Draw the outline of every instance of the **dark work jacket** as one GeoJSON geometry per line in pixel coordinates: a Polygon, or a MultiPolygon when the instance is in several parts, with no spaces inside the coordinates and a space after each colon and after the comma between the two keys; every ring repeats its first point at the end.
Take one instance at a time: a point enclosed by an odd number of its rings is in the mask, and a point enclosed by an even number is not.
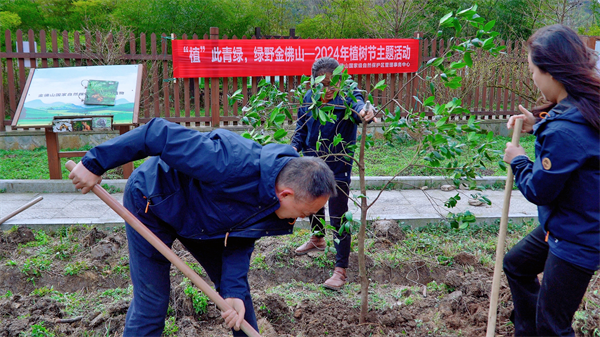
{"type": "Polygon", "coordinates": [[[566,261],[591,270],[597,270],[600,265],[600,133],[588,123],[568,96],[551,110],[546,118],[533,127],[536,138],[535,149],[536,160],[532,162],[525,156],[517,156],[512,160],[511,165],[519,189],[526,199],[538,206],[540,224],[549,234],[548,241],[551,252],[558,257],[566,261]]]}
{"type": "Polygon", "coordinates": [[[323,158],[334,173],[336,180],[350,182],[352,167],[352,160],[339,156],[330,156],[326,157],[327,154],[340,154],[345,153],[352,156],[353,152],[347,149],[347,145],[356,144],[357,124],[361,122],[360,118],[356,113],[361,111],[365,104],[363,96],[360,92],[356,91],[353,93],[357,100],[355,103],[351,98],[347,98],[344,102],[357,112],[352,114],[345,120],[346,109],[343,100],[338,93],[334,99],[322,106],[332,105],[335,106],[334,113],[337,119],[334,123],[328,122],[323,125],[313,117],[312,112],[309,108],[312,103],[312,93],[310,90],[304,97],[302,106],[298,110],[298,116],[296,124],[296,129],[290,145],[296,148],[298,152],[302,151],[305,156],[318,156],[323,158]],[[333,138],[339,133],[346,144],[339,143],[335,146],[332,145],[333,138]],[[320,133],[321,145],[317,153],[316,146],[320,133]]]}
{"type": "MultiPolygon", "coordinates": [[[[193,239],[224,239],[227,232],[232,237],[257,238],[262,236],[292,234],[294,219],[279,219],[274,213],[280,206],[275,190],[275,181],[280,171],[290,160],[298,155],[291,146],[276,144],[263,146],[227,130],[218,129],[208,133],[201,133],[161,119],[154,119],[147,124],[93,148],[82,159],[83,166],[98,176],[110,169],[131,161],[152,156],[133,172],[128,183],[132,188],[126,190],[127,196],[145,205],[149,200],[148,213],[166,223],[182,237],[193,239]]],[[[223,297],[245,298],[242,290],[246,288],[243,276],[247,275],[249,267],[249,258],[254,246],[235,250],[230,254],[224,254],[223,259],[224,266],[220,291],[223,297]]]]}
{"type": "Polygon", "coordinates": [[[154,119],[147,124],[93,148],[82,159],[83,165],[95,174],[100,175],[109,169],[137,159],[153,156],[135,170],[130,179],[133,187],[140,196],[150,202],[149,209],[159,218],[173,227],[179,235],[192,239],[207,239],[224,238],[227,232],[236,237],[257,238],[267,235],[291,234],[293,228],[288,224],[294,220],[267,217],[280,207],[279,201],[275,194],[275,181],[280,171],[287,162],[298,155],[289,145],[272,144],[263,146],[227,130],[218,129],[208,133],[201,133],[161,119],[154,119]]]}

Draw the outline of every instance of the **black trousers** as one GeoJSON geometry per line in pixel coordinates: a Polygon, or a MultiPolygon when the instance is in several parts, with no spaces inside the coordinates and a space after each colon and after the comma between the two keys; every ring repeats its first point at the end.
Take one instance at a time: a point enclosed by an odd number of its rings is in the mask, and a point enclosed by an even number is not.
{"type": "Polygon", "coordinates": [[[546,232],[539,226],[513,247],[506,255],[504,259],[504,270],[510,287],[514,305],[512,320],[515,326],[515,336],[574,336],[574,331],[571,326],[573,316],[580,304],[594,271],[574,265],[557,257],[549,251],[549,246],[545,239],[546,232]],[[542,284],[538,280],[538,274],[543,272],[542,284]]]}
{"type": "MultiPolygon", "coordinates": [[[[339,233],[339,229],[341,226],[341,218],[348,210],[348,204],[349,182],[340,181],[336,181],[338,190],[336,197],[331,197],[328,202],[329,209],[330,223],[336,230],[334,233],[334,246],[336,250],[336,267],[347,268],[349,263],[348,262],[351,246],[351,235],[345,231],[341,236],[339,233]]],[[[315,236],[322,237],[326,234],[325,229],[319,219],[325,219],[325,208],[321,208],[311,219],[311,227],[314,232],[320,232],[315,236]]]]}

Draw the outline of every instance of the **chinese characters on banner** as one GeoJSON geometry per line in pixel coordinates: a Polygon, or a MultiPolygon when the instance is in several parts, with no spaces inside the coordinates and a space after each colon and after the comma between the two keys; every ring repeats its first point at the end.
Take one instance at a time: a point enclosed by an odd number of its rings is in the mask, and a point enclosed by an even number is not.
{"type": "Polygon", "coordinates": [[[335,58],[348,69],[348,74],[408,73],[418,71],[419,49],[419,39],[370,39],[290,40],[277,39],[277,40],[172,40],[174,74],[175,78],[220,77],[274,76],[310,75],[314,60],[326,56],[335,58]]]}

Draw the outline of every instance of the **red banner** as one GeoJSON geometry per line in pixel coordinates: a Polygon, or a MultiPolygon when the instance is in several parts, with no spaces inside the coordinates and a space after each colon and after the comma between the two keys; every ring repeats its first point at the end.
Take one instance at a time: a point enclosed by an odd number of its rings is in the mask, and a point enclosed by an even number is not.
{"type": "Polygon", "coordinates": [[[333,57],[346,67],[349,74],[405,73],[418,71],[419,40],[415,39],[274,39],[265,40],[172,40],[174,74],[174,78],[217,77],[276,76],[299,75],[310,75],[313,62],[320,57],[333,57]]]}

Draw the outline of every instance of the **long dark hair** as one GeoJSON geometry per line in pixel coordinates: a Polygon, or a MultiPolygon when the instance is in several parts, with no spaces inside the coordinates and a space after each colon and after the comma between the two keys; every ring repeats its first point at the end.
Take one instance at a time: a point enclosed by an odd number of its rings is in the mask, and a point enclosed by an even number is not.
{"type": "MultiPolygon", "coordinates": [[[[528,39],[527,44],[532,62],[541,70],[549,74],[564,86],[569,97],[574,100],[576,106],[588,122],[595,128],[600,130],[600,77],[596,64],[598,57],[594,51],[586,47],[576,33],[571,29],[563,25],[556,24],[539,29],[528,39]]],[[[557,103],[551,103],[536,107],[532,111],[536,116],[543,111],[550,111],[557,103]]]]}

